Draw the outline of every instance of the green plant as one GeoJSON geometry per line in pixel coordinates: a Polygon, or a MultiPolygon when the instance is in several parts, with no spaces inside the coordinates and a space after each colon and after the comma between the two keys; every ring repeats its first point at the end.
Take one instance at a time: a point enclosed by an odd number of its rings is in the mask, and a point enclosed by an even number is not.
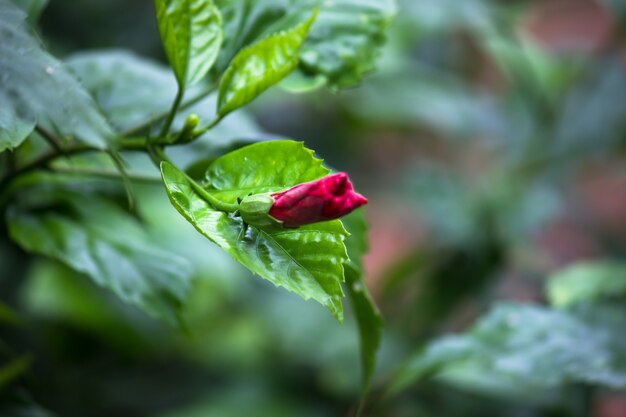
{"type": "MultiPolygon", "coordinates": [[[[31,27],[46,2],[19,3],[25,10],[7,0],[0,0],[0,102],[0,202],[3,248],[15,244],[28,253],[52,258],[116,294],[120,299],[174,326],[187,327],[181,312],[191,292],[196,265],[184,246],[172,252],[170,244],[156,240],[154,227],[142,216],[153,209],[138,190],[142,183],[163,183],[173,205],[198,231],[255,274],[306,299],[312,298],[328,308],[338,321],[343,321],[344,286],[348,286],[363,338],[363,386],[366,390],[374,368],[374,357],[380,337],[380,317],[361,280],[360,259],[365,248],[365,234],[356,230],[351,238],[339,219],[290,229],[246,224],[239,213],[239,203],[250,194],[276,192],[325,176],[330,172],[302,143],[286,140],[256,142],[254,135],[244,142],[240,125],[246,117],[242,108],[267,89],[280,83],[287,89],[308,90],[326,87],[337,89],[359,83],[363,74],[371,69],[393,13],[392,3],[344,2],[273,2],[193,0],[154,0],[157,26],[174,77],[157,64],[125,51],[84,52],[62,61],[47,53],[31,27]],[[355,13],[368,20],[354,19],[355,13]],[[234,128],[230,137],[223,132],[234,128]]],[[[4,368],[3,385],[20,375],[30,362],[21,357],[4,368]]],[[[8,321],[17,292],[9,291],[5,300],[8,321]]],[[[19,265],[32,265],[33,257],[17,251],[19,265]]],[[[14,286],[15,275],[6,277],[6,285],[14,286]]],[[[5,272],[17,274],[3,259],[5,272]]]]}

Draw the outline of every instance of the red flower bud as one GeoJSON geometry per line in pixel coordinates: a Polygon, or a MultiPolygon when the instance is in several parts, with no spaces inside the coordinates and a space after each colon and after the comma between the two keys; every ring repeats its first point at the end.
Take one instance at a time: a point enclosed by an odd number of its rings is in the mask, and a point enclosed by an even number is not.
{"type": "Polygon", "coordinates": [[[274,202],[269,211],[269,215],[275,219],[283,222],[283,226],[293,228],[312,223],[336,219],[345,215],[357,208],[367,203],[367,199],[361,195],[353,191],[353,187],[346,173],[341,172],[313,181],[297,185],[285,191],[271,194],[274,202]]]}

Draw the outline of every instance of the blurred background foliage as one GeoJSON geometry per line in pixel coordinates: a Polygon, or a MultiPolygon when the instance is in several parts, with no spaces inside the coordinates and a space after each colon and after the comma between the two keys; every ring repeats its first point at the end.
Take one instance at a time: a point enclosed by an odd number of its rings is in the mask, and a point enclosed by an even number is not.
{"type": "MultiPolygon", "coordinates": [[[[293,84],[273,89],[254,102],[251,113],[238,112],[196,146],[207,155],[240,142],[277,136],[303,140],[332,166],[350,172],[358,188],[372,201],[365,212],[370,224],[370,251],[365,260],[366,279],[385,319],[384,338],[373,388],[362,415],[393,417],[577,416],[626,417],[626,345],[622,336],[626,318],[626,6],[622,0],[548,0],[526,1],[466,0],[398,0],[397,11],[375,70],[356,88],[338,92],[321,89],[304,94],[290,94],[293,84]]],[[[255,416],[339,416],[355,412],[359,395],[358,338],[353,316],[340,326],[324,309],[255,278],[204,239],[173,212],[160,185],[147,183],[137,188],[137,209],[152,239],[187,260],[194,267],[193,291],[183,307],[182,331],[151,318],[58,263],[30,257],[7,242],[0,242],[1,287],[0,322],[0,416],[156,416],[160,417],[255,416]]],[[[150,1],[50,0],[38,24],[48,47],[81,75],[88,71],[76,51],[125,48],[142,57],[164,62],[150,1]]],[[[148,99],[136,96],[129,99],[168,103],[173,85],[161,79],[162,67],[138,61],[132,75],[119,74],[130,86],[146,81],[148,99]]],[[[189,164],[193,156],[182,152],[172,157],[189,164]]],[[[117,119],[133,125],[133,115],[121,113],[117,119]]],[[[90,91],[102,87],[92,73],[90,91]]],[[[124,97],[124,88],[112,95],[109,99],[124,97]]],[[[126,51],[109,54],[110,63],[126,51]]],[[[103,192],[111,185],[101,179],[103,192]]]]}

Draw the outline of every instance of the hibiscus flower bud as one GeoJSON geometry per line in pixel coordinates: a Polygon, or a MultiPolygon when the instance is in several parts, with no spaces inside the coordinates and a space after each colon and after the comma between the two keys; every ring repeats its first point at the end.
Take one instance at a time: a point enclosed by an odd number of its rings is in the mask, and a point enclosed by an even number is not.
{"type": "Polygon", "coordinates": [[[197,126],[199,125],[200,121],[199,117],[195,114],[190,114],[187,118],[183,127],[177,138],[175,139],[175,143],[182,144],[190,142],[194,139],[194,132],[197,126]]]}
{"type": "Polygon", "coordinates": [[[268,213],[271,217],[283,223],[284,227],[293,228],[308,224],[335,219],[344,216],[361,206],[367,203],[367,199],[354,191],[346,173],[340,172],[317,180],[297,185],[282,192],[270,194],[274,201],[268,213]]]}
{"type": "Polygon", "coordinates": [[[313,181],[300,184],[281,192],[271,194],[267,193],[249,195],[240,200],[238,212],[245,223],[254,226],[281,226],[289,228],[295,228],[307,224],[336,219],[367,203],[367,199],[354,191],[346,173],[338,173],[313,181]]]}

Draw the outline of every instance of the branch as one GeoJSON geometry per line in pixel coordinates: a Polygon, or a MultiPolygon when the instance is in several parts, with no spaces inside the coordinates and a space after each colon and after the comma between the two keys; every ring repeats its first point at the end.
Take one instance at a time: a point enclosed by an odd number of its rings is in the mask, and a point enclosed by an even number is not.
{"type": "MultiPolygon", "coordinates": [[[[120,133],[121,136],[132,136],[137,134],[149,127],[166,118],[170,114],[169,110],[153,117],[148,120],[126,130],[120,133]]],[[[179,107],[179,110],[183,110],[188,108],[202,100],[207,97],[217,89],[218,83],[215,83],[206,90],[201,92],[195,96],[181,104],[179,107]]]]}
{"type": "Polygon", "coordinates": [[[40,136],[42,136],[55,151],[60,154],[64,153],[64,151],[60,141],[49,131],[40,125],[36,125],[35,130],[40,136]]]}
{"type": "Polygon", "coordinates": [[[171,108],[167,116],[167,118],[162,128],[160,133],[159,138],[165,138],[169,132],[172,123],[177,112],[181,102],[184,95],[184,89],[179,85],[178,91],[171,108]]]}

